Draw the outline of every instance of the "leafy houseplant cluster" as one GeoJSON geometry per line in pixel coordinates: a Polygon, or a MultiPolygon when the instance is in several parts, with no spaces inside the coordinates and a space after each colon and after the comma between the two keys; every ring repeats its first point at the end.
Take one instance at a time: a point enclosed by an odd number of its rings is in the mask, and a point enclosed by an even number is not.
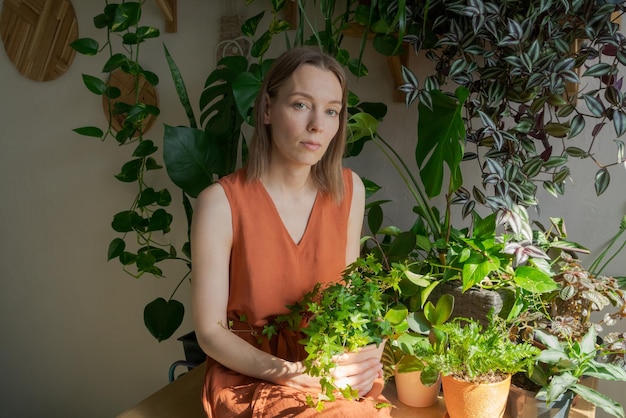
{"type": "Polygon", "coordinates": [[[74,129],[79,134],[104,140],[111,137],[120,145],[130,146],[130,159],[123,164],[116,178],[122,182],[136,185],[136,194],[128,209],[114,215],[111,227],[121,235],[111,241],[108,250],[108,260],[119,260],[125,272],[137,278],[146,274],[164,278],[164,267],[170,260],[182,262],[187,270],[167,300],[161,297],[147,304],[144,310],[144,323],[152,335],[160,341],[170,338],[183,321],[184,305],[174,298],[179,287],[189,276],[191,265],[189,237],[192,214],[192,200],[202,190],[213,182],[214,178],[234,171],[240,149],[240,126],[243,120],[236,111],[229,83],[236,75],[248,68],[238,69],[240,62],[234,59],[230,67],[217,69],[207,80],[200,102],[202,114],[198,124],[181,75],[167,47],[164,51],[175,87],[188,118],[189,126],[178,127],[166,126],[163,155],[169,177],[179,189],[186,219],[186,242],[178,249],[166,240],[173,221],[173,215],[165,209],[173,202],[169,188],[156,189],[148,184],[150,173],[164,168],[157,160],[158,142],[147,137],[145,121],[149,118],[159,116],[159,107],[143,103],[139,84],[145,81],[155,88],[160,80],[156,74],[143,68],[139,61],[141,48],[145,42],[160,36],[158,28],[140,25],[143,2],[123,1],[119,3],[105,3],[103,12],[93,18],[95,28],[104,30],[106,42],[102,46],[94,38],[80,38],[71,45],[77,52],[88,55],[104,54],[109,55],[101,71],[110,77],[104,80],[97,76],[83,75],[83,82],[90,91],[103,98],[108,115],[108,125],[105,130],[94,126],[87,126],[74,129]],[[129,102],[119,101],[120,89],[110,83],[113,71],[120,71],[132,77],[134,94],[129,102]],[[113,124],[114,117],[123,118],[122,128],[116,130],[113,124]],[[217,96],[221,100],[219,105],[212,104],[217,96]]]}
{"type": "Polygon", "coordinates": [[[615,416],[624,417],[623,409],[619,404],[594,390],[578,383],[581,378],[588,377],[612,381],[623,381],[626,377],[625,371],[626,341],[623,334],[618,332],[607,333],[601,340],[597,338],[598,332],[616,324],[620,319],[626,317],[626,293],[623,289],[623,281],[601,275],[602,268],[624,247],[619,239],[626,227],[626,219],[622,220],[618,232],[587,270],[571,255],[585,250],[573,242],[568,242],[563,220],[556,218],[552,220],[552,228],[536,238],[545,245],[550,240],[554,254],[553,267],[555,271],[553,278],[558,285],[557,289],[541,294],[526,294],[527,308],[512,320],[511,335],[543,349],[531,371],[527,375],[521,374],[514,376],[514,385],[535,392],[549,404],[562,395],[571,397],[574,393],[615,416]],[[604,258],[610,255],[609,260],[605,262],[604,258]]]}
{"type": "MultiPolygon", "coordinates": [[[[590,0],[561,1],[500,2],[452,0],[434,0],[423,6],[415,5],[411,17],[415,29],[405,37],[418,53],[433,61],[436,71],[421,84],[411,71],[405,70],[407,105],[419,97],[421,105],[430,106],[429,91],[456,85],[466,89],[468,97],[462,102],[466,132],[464,141],[475,150],[465,152],[465,159],[477,159],[481,170],[483,187],[489,191],[487,197],[479,188],[463,195],[465,205],[485,204],[495,209],[513,202],[527,206],[537,204],[536,189],[539,184],[556,196],[563,193],[570,174],[569,164],[574,159],[590,159],[598,166],[594,185],[598,194],[605,192],[610,180],[609,167],[621,165],[625,158],[623,140],[614,140],[616,160],[605,162],[599,161],[594,151],[603,130],[612,129],[617,139],[626,132],[626,114],[622,108],[623,101],[622,84],[618,66],[626,63],[626,46],[618,23],[613,21],[614,13],[621,17],[623,6],[590,0]],[[590,137],[578,144],[570,139],[581,136],[585,126],[592,131],[590,137]],[[576,104],[584,102],[584,109],[576,104]]],[[[429,163],[438,164],[427,160],[418,166],[425,175],[429,163]]],[[[429,141],[427,137],[418,134],[418,141],[429,141]]]]}
{"type": "Polygon", "coordinates": [[[445,345],[443,349],[437,351],[429,349],[425,352],[421,352],[417,355],[424,361],[426,373],[422,373],[424,383],[435,383],[438,373],[477,383],[503,380],[508,375],[529,369],[540,350],[527,343],[517,343],[509,339],[508,330],[504,322],[496,317],[492,317],[488,326],[484,328],[478,321],[464,318],[457,318],[436,327],[445,334],[445,345]]]}
{"type": "MultiPolygon", "coordinates": [[[[553,222],[556,233],[535,228],[526,209],[537,205],[538,186],[557,196],[565,193],[571,165],[579,160],[597,164],[594,186],[598,195],[609,191],[611,169],[625,162],[625,150],[621,137],[626,131],[626,115],[619,66],[626,64],[626,42],[612,13],[623,14],[624,5],[592,0],[533,0],[526,2],[506,0],[396,0],[325,2],[299,0],[296,29],[280,17],[287,2],[270,1],[271,22],[264,26],[265,12],[250,17],[241,28],[244,35],[252,38],[251,57],[226,57],[208,77],[199,104],[202,113],[197,123],[183,80],[169,52],[165,51],[174,83],[188,118],[188,126],[165,126],[163,157],[170,179],[180,189],[189,225],[192,199],[216,177],[232,172],[246,156],[245,124],[251,124],[251,108],[271,59],[265,56],[274,42],[285,39],[287,48],[305,44],[321,46],[358,77],[368,77],[363,52],[369,42],[383,55],[416,54],[434,62],[434,72],[421,81],[406,67],[403,71],[407,108],[419,100],[415,145],[415,175],[392,144],[377,132],[388,111],[384,103],[361,102],[355,94],[349,94],[349,158],[373,146],[385,154],[415,200],[413,227],[406,231],[383,225],[385,200],[368,203],[367,223],[371,234],[363,249],[363,258],[346,271],[345,282],[335,287],[319,286],[288,314],[265,330],[271,336],[273,326],[299,327],[306,318],[303,343],[308,347],[308,372],[320,376],[329,400],[336,389],[328,373],[334,354],[387,339],[401,348],[405,359],[397,367],[425,369],[426,363],[411,361],[424,354],[434,361],[424,375],[431,380],[441,369],[451,373],[455,358],[435,357],[451,354],[452,340],[463,332],[500,335],[482,343],[502,344],[499,325],[480,326],[469,321],[465,331],[456,328],[464,319],[445,324],[447,316],[429,318],[430,326],[419,327],[418,314],[440,310],[426,301],[434,287],[445,281],[459,281],[464,291],[474,288],[508,291],[515,300],[502,314],[509,320],[520,317],[514,329],[545,350],[531,375],[545,374],[540,384],[549,394],[562,387],[575,391],[572,377],[594,373],[601,378],[622,377],[608,362],[624,362],[625,335],[610,334],[603,340],[601,363],[590,362],[592,332],[601,324],[589,315],[612,305],[617,309],[603,320],[606,326],[624,314],[623,283],[600,276],[604,266],[594,263],[586,269],[560,252],[581,249],[568,241],[559,221],[553,222]],[[610,130],[616,158],[610,162],[599,161],[596,151],[610,130]],[[348,30],[357,27],[362,35],[359,51],[350,51],[341,45],[348,30]],[[453,205],[458,203],[467,226],[453,224],[453,205]],[[467,185],[464,180],[477,166],[481,184],[467,185]],[[415,344],[408,337],[419,329],[431,334],[431,342],[420,336],[415,344]],[[566,369],[567,358],[582,362],[575,372],[566,369]],[[444,208],[435,207],[431,200],[443,194],[444,208]],[[480,205],[492,213],[479,215],[480,205]],[[339,296],[346,305],[333,302],[339,296]],[[580,315],[570,316],[570,307],[580,315]]],[[[132,145],[133,158],[123,165],[118,179],[139,186],[132,206],[114,217],[113,228],[122,235],[110,244],[109,259],[118,259],[133,276],[164,274],[160,267],[166,260],[180,260],[191,267],[187,243],[178,251],[168,244],[160,246],[161,235],[169,232],[172,217],[165,209],[172,199],[168,190],[148,187],[146,174],[159,168],[156,143],[144,137],[142,121],[159,110],[138,101],[109,108],[111,113],[125,115],[124,127],[118,132],[91,127],[77,128],[78,133],[99,138],[114,137],[119,144],[132,145]]],[[[92,39],[77,40],[73,48],[86,54],[109,53],[103,72],[120,70],[156,85],[159,78],[139,65],[139,49],[144,41],[158,36],[158,30],[139,25],[142,2],[106,3],[104,13],[94,19],[95,26],[105,30],[107,42],[102,48],[92,39]],[[124,54],[113,51],[113,41],[120,38],[124,54]]],[[[158,299],[146,307],[146,326],[159,340],[169,338],[182,321],[183,307],[172,298],[158,299]]],[[[97,77],[84,75],[83,80],[91,91],[113,101],[120,92],[97,77]]],[[[592,394],[591,401],[618,416],[623,416],[612,402],[592,394]]],[[[369,197],[379,187],[365,179],[369,197]]],[[[622,225],[615,239],[626,229],[622,225]]]]}
{"type": "Polygon", "coordinates": [[[353,398],[359,395],[349,387],[336,387],[331,372],[334,367],[334,357],[345,352],[357,352],[369,345],[383,346],[396,332],[400,332],[408,314],[407,308],[397,300],[403,281],[414,281],[422,285],[421,279],[410,270],[410,265],[402,264],[394,264],[390,269],[386,269],[371,255],[365,258],[359,258],[345,270],[340,281],[323,284],[319,283],[299,301],[294,305],[289,307],[289,313],[276,317],[274,321],[264,327],[264,332],[270,339],[281,327],[304,334],[301,342],[304,346],[307,356],[304,362],[306,372],[312,376],[319,376],[324,398],[315,401],[309,396],[309,403],[322,409],[324,400],[334,400],[336,390],[347,398],[353,398]]]}
{"type": "Polygon", "coordinates": [[[595,390],[581,383],[582,378],[589,377],[613,381],[626,381],[626,370],[619,365],[601,361],[597,358],[602,358],[603,350],[599,350],[596,342],[597,334],[594,327],[590,327],[586,334],[579,340],[572,338],[559,338],[541,330],[535,332],[537,340],[545,346],[537,358],[537,363],[530,373],[535,382],[542,386],[537,395],[543,396],[548,404],[569,391],[578,395],[616,417],[624,417],[624,410],[620,404],[595,390]]]}

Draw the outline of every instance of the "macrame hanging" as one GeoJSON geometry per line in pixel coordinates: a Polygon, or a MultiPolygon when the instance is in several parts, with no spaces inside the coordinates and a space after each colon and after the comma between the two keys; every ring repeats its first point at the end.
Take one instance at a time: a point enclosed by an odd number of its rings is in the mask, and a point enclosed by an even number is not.
{"type": "Polygon", "coordinates": [[[217,63],[222,58],[228,56],[247,56],[250,49],[250,42],[246,37],[242,36],[241,30],[241,26],[243,22],[243,17],[238,12],[238,7],[233,0],[220,0],[220,7],[224,14],[220,19],[220,41],[216,47],[215,58],[217,63]]]}

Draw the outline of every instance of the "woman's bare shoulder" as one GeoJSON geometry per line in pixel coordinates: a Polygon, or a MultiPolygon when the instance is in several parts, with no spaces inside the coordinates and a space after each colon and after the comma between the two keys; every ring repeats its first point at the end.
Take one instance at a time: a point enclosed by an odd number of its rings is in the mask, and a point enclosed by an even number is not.
{"type": "Polygon", "coordinates": [[[365,191],[365,187],[361,178],[355,171],[352,171],[353,189],[353,194],[358,195],[363,195],[364,197],[365,191]]]}
{"type": "Polygon", "coordinates": [[[226,193],[221,183],[215,182],[203,190],[198,196],[196,202],[196,211],[207,211],[216,212],[231,211],[226,193]]]}

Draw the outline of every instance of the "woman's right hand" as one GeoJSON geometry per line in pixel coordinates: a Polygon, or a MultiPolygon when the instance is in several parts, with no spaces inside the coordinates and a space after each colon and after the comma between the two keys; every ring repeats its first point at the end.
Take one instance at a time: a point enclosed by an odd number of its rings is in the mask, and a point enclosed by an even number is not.
{"type": "Polygon", "coordinates": [[[382,365],[380,361],[380,354],[375,346],[360,349],[358,353],[345,353],[335,357],[336,368],[332,370],[332,375],[335,381],[335,385],[340,388],[346,387],[349,385],[352,389],[357,391],[360,397],[366,395],[372,388],[375,380],[383,376],[383,372],[382,365]]]}
{"type": "MultiPolygon", "coordinates": [[[[334,357],[336,366],[331,372],[335,385],[340,388],[344,388],[349,385],[352,389],[357,391],[360,397],[366,395],[372,388],[375,380],[383,376],[382,365],[380,361],[380,357],[376,349],[369,353],[370,348],[359,350],[359,355],[353,355],[356,353],[345,353],[334,357]]],[[[306,391],[319,392],[321,388],[319,381],[319,377],[314,377],[309,375],[304,372],[304,365],[301,362],[293,363],[300,373],[295,374],[283,384],[306,391]]]]}

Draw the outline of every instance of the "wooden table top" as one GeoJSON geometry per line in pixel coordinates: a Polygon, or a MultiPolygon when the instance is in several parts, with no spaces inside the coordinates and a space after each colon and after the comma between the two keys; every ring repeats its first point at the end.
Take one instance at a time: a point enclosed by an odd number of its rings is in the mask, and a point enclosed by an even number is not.
{"type": "MultiPolygon", "coordinates": [[[[117,417],[122,418],[169,418],[174,417],[197,418],[206,418],[201,402],[201,394],[206,365],[202,364],[191,370],[140,402],[132,408],[127,410],[117,417]]],[[[390,381],[386,385],[384,394],[394,406],[391,414],[392,418],[443,418],[446,410],[443,398],[440,397],[434,406],[423,408],[416,408],[405,405],[398,401],[394,382],[390,381]]],[[[570,413],[570,417],[580,418],[594,415],[585,415],[579,410],[582,405],[577,405],[570,413]]],[[[504,417],[510,417],[507,413],[504,417]]]]}
{"type": "MultiPolygon", "coordinates": [[[[132,408],[125,411],[117,417],[122,418],[169,418],[176,416],[191,418],[206,418],[201,403],[201,394],[205,369],[204,364],[191,370],[140,402],[132,408]]],[[[445,412],[445,406],[443,400],[439,399],[436,405],[426,408],[414,408],[401,404],[397,399],[394,382],[389,382],[385,389],[385,395],[395,407],[392,411],[392,418],[413,418],[417,416],[424,418],[441,418],[445,412]]]]}

